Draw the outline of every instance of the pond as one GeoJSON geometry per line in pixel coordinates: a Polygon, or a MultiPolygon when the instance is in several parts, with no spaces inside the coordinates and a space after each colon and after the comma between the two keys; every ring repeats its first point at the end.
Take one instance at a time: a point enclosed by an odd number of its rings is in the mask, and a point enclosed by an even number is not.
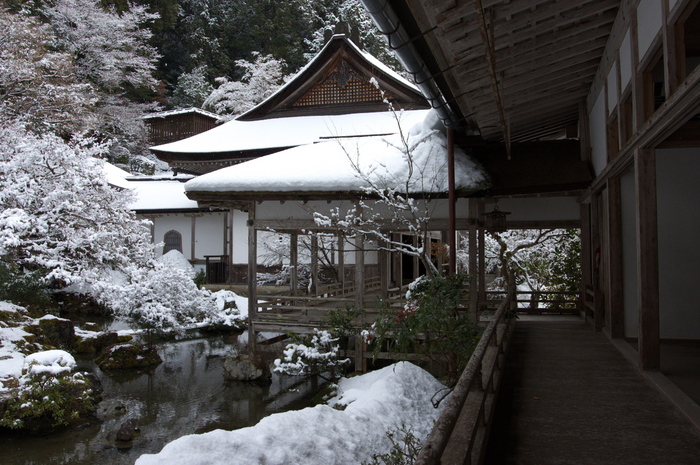
{"type": "Polygon", "coordinates": [[[102,381],[103,398],[119,400],[126,408],[128,413],[104,422],[94,421],[89,425],[50,435],[33,437],[24,435],[0,436],[1,463],[5,464],[30,465],[66,464],[77,465],[103,464],[108,465],[133,464],[141,454],[159,452],[165,444],[183,435],[207,432],[216,429],[232,430],[256,424],[260,419],[273,413],[310,406],[310,399],[320,388],[315,380],[283,376],[273,374],[272,382],[260,384],[224,380],[223,356],[232,353],[236,344],[236,336],[217,336],[203,339],[157,344],[163,363],[150,372],[103,373],[92,361],[79,362],[80,370],[91,371],[102,381]],[[118,428],[127,418],[137,418],[141,433],[130,449],[117,449],[107,436],[118,428]]]}

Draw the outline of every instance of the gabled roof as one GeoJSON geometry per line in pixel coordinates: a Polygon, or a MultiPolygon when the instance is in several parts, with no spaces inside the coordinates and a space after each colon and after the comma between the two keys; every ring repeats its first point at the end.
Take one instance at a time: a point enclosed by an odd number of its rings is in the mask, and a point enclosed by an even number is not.
{"type": "Polygon", "coordinates": [[[368,53],[362,50],[343,34],[333,36],[316,56],[289,81],[270,97],[252,109],[236,118],[243,121],[290,116],[329,114],[344,114],[387,110],[386,100],[392,102],[396,109],[428,109],[429,106],[418,88],[392,70],[368,53]],[[377,86],[370,82],[373,78],[377,82],[377,86]]]}
{"type": "Polygon", "coordinates": [[[161,118],[190,114],[197,114],[218,121],[222,117],[219,115],[199,108],[193,107],[188,108],[171,110],[152,113],[147,114],[141,118],[144,120],[148,120],[150,119],[161,118]]]}
{"type": "Polygon", "coordinates": [[[411,125],[423,119],[430,107],[417,87],[358,47],[342,33],[334,36],[310,62],[273,95],[248,112],[229,122],[189,138],[150,148],[153,153],[176,169],[196,174],[201,174],[292,147],[338,137],[363,137],[396,133],[397,124],[388,108],[388,102],[392,103],[395,110],[405,110],[402,117],[411,125]]]}

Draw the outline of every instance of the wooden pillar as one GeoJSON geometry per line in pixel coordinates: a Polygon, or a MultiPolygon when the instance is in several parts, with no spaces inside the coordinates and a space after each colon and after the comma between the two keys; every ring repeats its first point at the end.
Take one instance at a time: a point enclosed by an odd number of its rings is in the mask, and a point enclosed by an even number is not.
{"type": "Polygon", "coordinates": [[[298,234],[295,232],[290,234],[290,291],[293,296],[298,294],[298,234]]]}
{"type": "Polygon", "coordinates": [[[191,215],[191,260],[195,261],[196,255],[195,251],[196,245],[196,215],[192,214],[194,215],[191,215]]]}
{"type": "Polygon", "coordinates": [[[454,148],[454,130],[450,126],[447,130],[448,175],[449,210],[449,225],[448,230],[449,240],[448,244],[449,250],[449,266],[448,271],[450,275],[456,274],[456,253],[457,249],[456,244],[456,204],[455,183],[454,148]]]}
{"type": "MultiPolygon", "coordinates": [[[[403,284],[402,263],[402,253],[398,250],[395,247],[392,254],[392,262],[394,282],[396,287],[401,288],[403,284]]],[[[392,233],[392,239],[394,243],[398,243],[401,239],[401,233],[392,233]]]]}
{"type": "Polygon", "coordinates": [[[344,258],[345,250],[345,238],[343,234],[339,233],[337,245],[338,249],[338,269],[339,281],[344,292],[345,288],[345,284],[346,280],[345,273],[345,262],[344,258]]]}
{"type": "Polygon", "coordinates": [[[471,277],[469,284],[469,313],[477,317],[478,313],[478,289],[479,279],[477,276],[477,217],[478,208],[476,199],[469,199],[469,215],[468,238],[468,272],[471,277]]]}
{"type": "Polygon", "coordinates": [[[364,252],[364,236],[358,232],[355,237],[355,305],[358,310],[364,308],[365,275],[364,252]]]}
{"type": "Polygon", "coordinates": [[[251,351],[255,352],[256,346],[255,322],[257,314],[257,231],[255,225],[255,209],[256,205],[254,201],[249,203],[249,218],[247,223],[248,227],[248,294],[249,336],[248,345],[251,351]]]}
{"type": "MultiPolygon", "coordinates": [[[[358,310],[364,308],[365,275],[364,256],[364,235],[358,232],[355,236],[355,305],[358,310]]],[[[362,215],[362,207],[359,201],[356,205],[356,210],[361,219],[362,215]]]]}
{"type": "Polygon", "coordinates": [[[478,255],[478,295],[477,310],[480,310],[483,305],[486,301],[486,279],[485,250],[485,231],[483,222],[481,220],[485,212],[485,202],[483,198],[478,200],[478,205],[476,221],[477,221],[478,249],[477,251],[478,255]]]}
{"type": "Polygon", "coordinates": [[[311,263],[312,283],[312,287],[311,291],[314,296],[318,296],[318,284],[319,274],[318,251],[319,253],[318,237],[316,233],[311,233],[311,263]]]}
{"type": "Polygon", "coordinates": [[[640,365],[643,370],[656,370],[660,368],[660,344],[658,261],[658,240],[656,182],[656,158],[654,149],[638,149],[635,154],[636,198],[637,228],[637,265],[639,320],[639,345],[640,365]]]}
{"type": "MultiPolygon", "coordinates": [[[[420,260],[418,256],[412,256],[413,264],[413,272],[412,281],[417,280],[420,275],[419,273],[420,269],[420,260]]],[[[412,241],[413,247],[417,248],[419,245],[419,239],[417,235],[412,236],[412,241]]],[[[428,247],[430,244],[423,244],[423,247],[428,247]]]]}
{"type": "Polygon", "coordinates": [[[391,272],[391,260],[390,243],[387,241],[381,241],[379,244],[379,262],[380,284],[380,297],[383,299],[387,299],[389,295],[388,291],[390,286],[391,272]]]}
{"type": "Polygon", "coordinates": [[[582,280],[580,290],[581,294],[580,311],[585,315],[585,304],[587,297],[586,290],[593,286],[592,269],[591,231],[591,209],[589,204],[580,204],[581,230],[581,260],[582,280]]]}
{"type": "Polygon", "coordinates": [[[605,299],[606,317],[606,325],[612,338],[624,338],[624,296],[622,235],[621,190],[619,177],[612,177],[607,180],[607,232],[608,236],[607,245],[607,264],[606,275],[609,281],[609,290],[605,299]]]}

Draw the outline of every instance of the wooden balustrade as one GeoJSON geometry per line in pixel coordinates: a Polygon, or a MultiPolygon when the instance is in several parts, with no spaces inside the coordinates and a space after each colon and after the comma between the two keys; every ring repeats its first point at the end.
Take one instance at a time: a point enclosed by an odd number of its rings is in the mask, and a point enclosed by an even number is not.
{"type": "Polygon", "coordinates": [[[493,319],[484,332],[474,352],[456,385],[434,427],[415,462],[416,465],[434,465],[442,463],[478,464],[482,462],[487,434],[491,422],[507,349],[515,320],[508,311],[514,309],[515,293],[511,291],[501,303],[493,319]]]}

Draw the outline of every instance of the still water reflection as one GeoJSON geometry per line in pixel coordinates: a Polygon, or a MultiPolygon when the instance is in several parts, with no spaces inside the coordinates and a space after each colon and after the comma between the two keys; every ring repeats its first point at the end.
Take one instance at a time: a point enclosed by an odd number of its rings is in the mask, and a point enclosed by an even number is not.
{"type": "Polygon", "coordinates": [[[129,411],[120,417],[103,422],[95,422],[85,427],[43,437],[28,437],[24,436],[0,437],[0,463],[24,465],[67,464],[84,465],[93,464],[110,465],[133,464],[141,454],[159,452],[166,443],[184,435],[205,432],[220,428],[230,430],[253,425],[262,418],[273,413],[308,406],[310,397],[319,389],[314,381],[274,375],[270,384],[224,381],[223,356],[233,352],[233,340],[221,337],[160,344],[158,350],[164,362],[151,372],[104,373],[91,362],[82,363],[81,369],[94,372],[102,382],[105,398],[120,400],[129,411]],[[138,418],[141,433],[130,450],[117,449],[107,438],[108,433],[116,430],[127,418],[138,418]]]}

